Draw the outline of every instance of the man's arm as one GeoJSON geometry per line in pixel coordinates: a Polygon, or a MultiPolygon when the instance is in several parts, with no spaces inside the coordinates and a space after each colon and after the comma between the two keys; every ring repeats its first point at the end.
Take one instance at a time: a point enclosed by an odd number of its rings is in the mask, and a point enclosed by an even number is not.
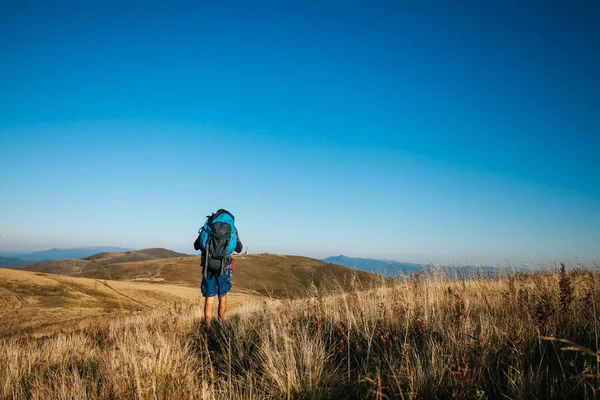
{"type": "MultiPolygon", "coordinates": [[[[237,241],[235,249],[235,252],[239,253],[243,250],[243,246],[241,241],[239,237],[239,232],[237,236],[237,241]]],[[[237,234],[237,230],[236,228],[236,232],[237,234]]]]}

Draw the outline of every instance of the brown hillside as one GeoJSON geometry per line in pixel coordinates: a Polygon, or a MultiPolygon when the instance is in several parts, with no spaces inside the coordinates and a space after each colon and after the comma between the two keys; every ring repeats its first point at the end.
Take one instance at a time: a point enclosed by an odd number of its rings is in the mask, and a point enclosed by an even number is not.
{"type": "MultiPolygon", "coordinates": [[[[20,334],[42,334],[60,329],[70,330],[79,325],[92,323],[94,318],[117,312],[129,312],[158,307],[178,299],[201,302],[200,284],[201,280],[200,257],[183,257],[105,264],[112,257],[107,255],[91,260],[74,260],[56,261],[37,264],[36,268],[47,273],[0,269],[0,336],[20,334]]],[[[263,254],[259,255],[237,255],[231,302],[244,301],[255,296],[266,295],[274,297],[298,296],[304,294],[312,283],[321,288],[347,287],[352,278],[367,284],[382,279],[375,275],[304,257],[263,254]]]]}
{"type": "Polygon", "coordinates": [[[75,275],[82,271],[83,269],[89,262],[82,259],[71,259],[67,260],[58,260],[38,263],[26,265],[18,267],[11,267],[11,269],[44,273],[64,275],[75,275]]]}
{"type": "Polygon", "coordinates": [[[189,257],[189,255],[162,248],[152,248],[148,249],[125,252],[104,252],[80,259],[60,260],[31,264],[13,268],[21,270],[66,275],[80,275],[84,270],[96,268],[100,266],[127,262],[144,261],[177,257],[189,257]]]}
{"type": "MultiPolygon", "coordinates": [[[[233,276],[234,288],[240,290],[248,290],[276,297],[294,296],[306,292],[312,281],[317,287],[341,285],[345,287],[352,275],[366,284],[380,278],[375,275],[305,257],[264,254],[259,255],[238,255],[234,257],[236,261],[236,268],[233,276]]],[[[166,283],[198,288],[202,279],[201,274],[199,257],[181,257],[176,258],[113,264],[87,268],[76,275],[84,277],[125,281],[145,281],[157,283],[166,283]]]]}
{"type": "Polygon", "coordinates": [[[266,254],[264,255],[240,255],[235,257],[236,265],[234,276],[234,282],[242,288],[277,297],[293,296],[305,293],[312,283],[319,288],[335,288],[340,287],[347,288],[352,278],[366,284],[381,280],[379,276],[310,258],[297,256],[275,255],[266,254]]]}
{"type": "Polygon", "coordinates": [[[99,253],[82,259],[97,262],[95,263],[110,264],[125,262],[139,261],[170,258],[181,257],[186,257],[190,255],[180,253],[164,248],[151,248],[142,250],[123,252],[107,252],[99,253]]]}
{"type": "MultiPolygon", "coordinates": [[[[123,281],[142,281],[163,284],[172,284],[199,289],[201,280],[200,259],[196,256],[150,259],[154,256],[163,256],[171,254],[181,254],[162,249],[149,249],[127,253],[103,253],[80,260],[55,261],[24,266],[17,269],[90,278],[123,281]]],[[[236,267],[233,277],[234,288],[238,290],[248,290],[275,297],[295,296],[305,292],[313,281],[316,287],[346,285],[352,276],[367,283],[380,278],[375,275],[341,266],[306,257],[265,254],[254,254],[250,255],[235,255],[236,267]]]]}
{"type": "MultiPolygon", "coordinates": [[[[86,326],[94,323],[95,318],[103,318],[110,314],[137,311],[167,307],[174,301],[181,301],[201,304],[201,295],[199,289],[167,284],[158,285],[146,282],[122,282],[83,278],[15,270],[1,268],[0,273],[0,337],[27,334],[41,335],[62,330],[71,330],[80,325],[86,326]]],[[[231,292],[229,301],[232,305],[245,301],[255,296],[231,292]]]]}

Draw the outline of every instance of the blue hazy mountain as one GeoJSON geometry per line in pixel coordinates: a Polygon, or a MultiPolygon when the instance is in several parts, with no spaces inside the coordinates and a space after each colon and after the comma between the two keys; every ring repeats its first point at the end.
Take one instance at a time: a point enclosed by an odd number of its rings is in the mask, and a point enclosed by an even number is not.
{"type": "Polygon", "coordinates": [[[98,247],[72,248],[68,249],[60,249],[56,248],[29,253],[0,253],[0,256],[11,257],[22,260],[25,263],[20,265],[30,264],[36,262],[60,260],[80,258],[88,257],[92,255],[104,252],[122,252],[131,251],[134,249],[106,246],[100,246],[98,247]]]}
{"type": "Polygon", "coordinates": [[[12,257],[19,258],[19,256],[20,256],[26,253],[27,252],[0,252],[0,256],[5,257],[12,257]]]}
{"type": "Polygon", "coordinates": [[[420,264],[401,262],[390,260],[384,260],[350,257],[343,255],[326,257],[323,261],[330,263],[344,266],[368,272],[379,273],[385,275],[394,275],[398,273],[409,274],[413,272],[419,272],[421,267],[420,264]]]}
{"type": "Polygon", "coordinates": [[[2,267],[17,266],[22,266],[27,264],[30,263],[26,261],[16,257],[0,256],[0,268],[2,267]]]}
{"type": "MultiPolygon", "coordinates": [[[[419,264],[389,260],[357,258],[341,255],[325,258],[323,261],[348,267],[368,272],[377,273],[382,275],[394,277],[400,274],[404,274],[408,275],[425,271],[432,271],[432,268],[429,264],[419,264]]],[[[486,266],[478,266],[464,265],[462,266],[436,266],[433,269],[442,272],[447,279],[465,279],[469,277],[488,278],[496,276],[506,270],[502,268],[486,266]]]]}

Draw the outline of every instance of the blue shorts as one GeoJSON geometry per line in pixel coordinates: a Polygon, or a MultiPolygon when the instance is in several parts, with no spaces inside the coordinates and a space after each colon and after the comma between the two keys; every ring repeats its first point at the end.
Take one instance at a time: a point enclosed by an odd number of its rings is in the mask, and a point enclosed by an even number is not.
{"type": "Polygon", "coordinates": [[[208,271],[206,276],[203,276],[201,284],[201,292],[204,297],[212,297],[218,294],[220,298],[221,297],[225,296],[230,290],[232,286],[231,268],[227,268],[223,274],[221,275],[217,272],[208,271]]]}

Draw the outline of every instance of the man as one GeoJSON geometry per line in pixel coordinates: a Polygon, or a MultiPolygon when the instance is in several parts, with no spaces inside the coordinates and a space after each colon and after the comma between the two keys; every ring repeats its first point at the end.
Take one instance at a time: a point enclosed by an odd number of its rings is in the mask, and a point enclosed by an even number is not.
{"type": "Polygon", "coordinates": [[[201,285],[202,294],[205,299],[204,313],[206,325],[210,327],[213,317],[214,298],[218,295],[219,300],[218,309],[218,318],[222,320],[226,312],[227,294],[232,286],[232,261],[231,252],[242,252],[243,246],[235,226],[233,215],[225,210],[221,209],[208,217],[206,222],[199,232],[199,235],[194,244],[194,248],[201,251],[201,261],[203,277],[201,285]]]}

